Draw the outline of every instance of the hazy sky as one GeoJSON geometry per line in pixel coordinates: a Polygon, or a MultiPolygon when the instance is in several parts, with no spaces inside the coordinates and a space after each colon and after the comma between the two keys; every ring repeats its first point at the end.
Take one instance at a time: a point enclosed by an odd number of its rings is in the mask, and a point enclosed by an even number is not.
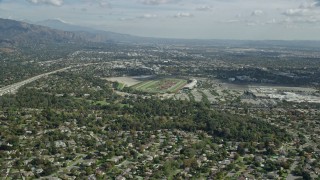
{"type": "Polygon", "coordinates": [[[93,27],[99,29],[142,36],[178,38],[219,39],[275,39],[298,40],[304,39],[313,40],[320,40],[320,0],[0,0],[0,17],[19,20],[41,21],[47,19],[59,19],[69,23],[80,25],[93,27]]]}

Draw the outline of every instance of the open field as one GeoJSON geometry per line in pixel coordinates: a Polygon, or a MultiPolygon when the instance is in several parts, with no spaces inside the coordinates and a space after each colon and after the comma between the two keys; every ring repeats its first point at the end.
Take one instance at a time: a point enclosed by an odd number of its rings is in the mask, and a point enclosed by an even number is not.
{"type": "Polygon", "coordinates": [[[155,93],[174,93],[178,91],[187,84],[187,80],[177,79],[161,79],[159,80],[153,80],[142,82],[131,87],[134,88],[134,89],[146,92],[155,93]]]}

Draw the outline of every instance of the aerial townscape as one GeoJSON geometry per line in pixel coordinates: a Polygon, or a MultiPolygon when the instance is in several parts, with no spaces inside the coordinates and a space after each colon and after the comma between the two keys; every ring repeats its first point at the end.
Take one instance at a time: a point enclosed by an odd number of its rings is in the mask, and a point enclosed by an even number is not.
{"type": "MultiPolygon", "coordinates": [[[[109,179],[123,180],[130,179],[193,179],[250,180],[257,179],[320,180],[320,41],[224,40],[152,38],[102,31],[92,32],[84,30],[74,31],[69,27],[80,28],[57,20],[52,20],[42,24],[0,18],[0,179],[9,180],[23,179],[62,180],[86,179],[90,180],[109,179]],[[62,28],[68,26],[69,30],[62,28]]],[[[61,1],[28,1],[35,4],[42,2],[44,7],[54,2],[55,8],[62,6],[61,1]]],[[[151,3],[168,1],[142,1],[151,3]]]]}

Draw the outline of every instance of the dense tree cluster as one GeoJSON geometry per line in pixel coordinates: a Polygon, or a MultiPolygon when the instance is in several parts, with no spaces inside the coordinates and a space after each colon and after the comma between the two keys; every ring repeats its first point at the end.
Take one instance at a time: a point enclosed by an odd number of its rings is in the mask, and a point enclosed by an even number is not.
{"type": "Polygon", "coordinates": [[[116,128],[130,130],[130,129],[139,130],[173,129],[175,128],[190,131],[203,130],[214,136],[231,140],[240,141],[286,141],[290,140],[290,136],[287,135],[285,131],[271,125],[258,119],[254,119],[237,115],[233,115],[215,110],[212,110],[203,103],[192,102],[171,100],[145,99],[140,98],[125,102],[129,104],[129,106],[122,110],[127,116],[123,116],[117,120],[116,128]]]}

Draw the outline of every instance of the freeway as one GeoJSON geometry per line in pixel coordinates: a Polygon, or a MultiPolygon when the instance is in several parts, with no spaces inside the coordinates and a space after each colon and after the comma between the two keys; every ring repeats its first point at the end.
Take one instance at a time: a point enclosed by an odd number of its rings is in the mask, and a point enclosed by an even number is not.
{"type": "Polygon", "coordinates": [[[71,68],[71,66],[69,67],[67,67],[53,71],[38,75],[30,78],[23,81],[12,84],[4,87],[0,88],[0,96],[2,96],[6,94],[12,94],[16,92],[19,88],[27,84],[37,80],[41,78],[55,73],[64,71],[71,68]]]}
{"type": "Polygon", "coordinates": [[[109,64],[109,62],[104,62],[102,63],[90,63],[80,64],[74,65],[60,69],[53,71],[38,75],[25,80],[20,82],[16,83],[0,88],[0,96],[2,96],[6,94],[12,94],[16,93],[17,90],[21,87],[32,82],[37,80],[41,78],[55,73],[64,71],[69,69],[72,68],[82,67],[87,66],[94,65],[105,64],[109,64]]]}

